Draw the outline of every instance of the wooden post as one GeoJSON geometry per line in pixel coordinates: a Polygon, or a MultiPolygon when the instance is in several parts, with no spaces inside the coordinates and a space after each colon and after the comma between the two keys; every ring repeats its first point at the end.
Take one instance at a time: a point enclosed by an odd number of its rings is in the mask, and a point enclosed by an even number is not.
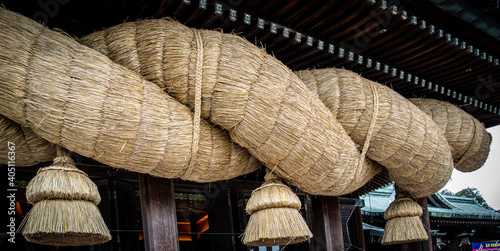
{"type": "Polygon", "coordinates": [[[356,232],[357,246],[359,249],[364,250],[366,249],[365,246],[364,234],[362,220],[362,215],[360,206],[355,208],[354,217],[356,229],[355,234],[356,232]]]}
{"type": "Polygon", "coordinates": [[[145,242],[145,250],[166,250],[179,251],[179,245],[176,212],[174,192],[173,181],[169,179],[156,178],[145,174],[139,174],[139,180],[140,194],[143,227],[145,242]]]}
{"type": "MultiPolygon", "coordinates": [[[[98,207],[103,217],[105,222],[109,229],[118,229],[116,226],[116,219],[112,217],[111,201],[110,184],[110,180],[104,178],[99,184],[99,192],[101,196],[101,200],[98,207]]],[[[116,241],[116,232],[111,232],[112,236],[112,240],[106,243],[100,245],[103,249],[112,251],[115,250],[119,250],[119,245],[116,241]]]]}
{"type": "Polygon", "coordinates": [[[428,201],[427,197],[425,197],[417,200],[418,204],[423,207],[422,221],[425,228],[426,228],[429,239],[427,241],[423,241],[423,249],[420,249],[426,251],[431,251],[433,250],[431,230],[430,224],[430,220],[428,208],[428,201]]]}
{"type": "Polygon", "coordinates": [[[230,191],[226,186],[224,182],[218,182],[214,184],[214,193],[209,195],[212,200],[208,207],[209,225],[212,233],[218,233],[211,236],[212,250],[235,250],[236,240],[237,236],[234,232],[233,221],[233,215],[231,209],[231,195],[230,191]]]}
{"type": "MultiPolygon", "coordinates": [[[[121,230],[124,229],[133,229],[137,222],[135,194],[129,193],[134,190],[135,185],[131,183],[118,181],[113,179],[110,185],[112,208],[111,213],[115,219],[115,229],[121,230]]],[[[121,251],[138,250],[142,244],[140,243],[138,234],[118,231],[115,240],[118,246],[115,250],[121,251]]]]}
{"type": "Polygon", "coordinates": [[[409,244],[409,250],[411,251],[415,250],[416,251],[432,251],[433,249],[431,232],[430,231],[430,222],[428,208],[427,197],[417,199],[417,203],[422,207],[423,211],[423,213],[421,217],[422,218],[422,222],[427,231],[428,236],[428,240],[418,242],[410,243],[409,244]]]}
{"type": "Polygon", "coordinates": [[[190,224],[191,240],[192,250],[198,250],[198,236],[197,219],[196,214],[193,212],[191,212],[189,216],[190,224]]]}
{"type": "Polygon", "coordinates": [[[315,251],[344,251],[344,245],[343,241],[341,217],[340,211],[339,198],[337,197],[316,196],[313,200],[312,198],[314,226],[313,233],[315,237],[313,238],[312,243],[315,251]]]}

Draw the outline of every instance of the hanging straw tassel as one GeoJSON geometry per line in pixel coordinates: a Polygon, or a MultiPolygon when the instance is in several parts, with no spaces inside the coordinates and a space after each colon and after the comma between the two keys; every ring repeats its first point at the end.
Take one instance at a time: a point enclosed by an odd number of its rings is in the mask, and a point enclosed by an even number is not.
{"type": "Polygon", "coordinates": [[[100,244],[108,241],[112,238],[96,205],[100,202],[100,196],[97,187],[84,172],[75,167],[68,151],[57,146],[57,155],[51,166],[40,169],[37,174],[30,182],[27,187],[27,200],[34,205],[32,209],[23,222],[22,233],[27,240],[34,243],[57,246],[76,246],[100,244]]]}
{"type": "Polygon", "coordinates": [[[384,214],[384,218],[387,222],[384,230],[384,234],[381,243],[383,245],[388,245],[406,243],[427,240],[428,238],[427,232],[423,225],[420,217],[423,213],[421,206],[417,203],[407,194],[396,187],[396,200],[390,204],[384,214]]]}
{"type": "Polygon", "coordinates": [[[276,175],[267,170],[264,184],[252,192],[251,196],[246,207],[247,214],[251,215],[242,240],[245,245],[254,246],[271,246],[295,244],[309,239],[313,236],[300,212],[301,203],[298,197],[288,186],[284,185],[276,175]]]}

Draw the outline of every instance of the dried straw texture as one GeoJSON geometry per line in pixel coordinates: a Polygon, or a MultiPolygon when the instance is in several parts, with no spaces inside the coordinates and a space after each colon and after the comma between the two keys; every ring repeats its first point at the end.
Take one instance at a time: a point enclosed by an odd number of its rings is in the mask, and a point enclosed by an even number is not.
{"type": "Polygon", "coordinates": [[[409,100],[414,104],[431,117],[443,132],[448,142],[453,149],[453,157],[456,169],[465,172],[471,172],[476,170],[483,166],[488,156],[492,139],[490,134],[486,130],[483,124],[463,110],[448,102],[431,99],[414,98],[409,100]]]}
{"type": "Polygon", "coordinates": [[[363,185],[382,169],[360,155],[355,145],[332,114],[289,69],[276,59],[242,38],[232,34],[223,34],[219,32],[191,29],[179,23],[166,20],[146,20],[122,24],[90,35],[81,39],[81,42],[107,55],[113,60],[142,75],[148,80],[154,82],[182,103],[194,107],[196,83],[200,75],[202,80],[201,111],[202,117],[230,131],[231,138],[237,143],[248,149],[255,156],[288,182],[311,194],[340,195],[354,191],[363,185]]]}
{"type": "Polygon", "coordinates": [[[384,219],[387,221],[384,230],[384,234],[381,241],[381,245],[388,245],[405,243],[426,240],[428,239],[427,231],[425,229],[420,218],[423,212],[421,207],[413,200],[409,198],[399,198],[390,204],[384,215],[384,219]]]}
{"type": "Polygon", "coordinates": [[[36,176],[28,183],[26,194],[27,200],[31,203],[36,203],[42,200],[52,199],[79,200],[85,200],[90,201],[97,205],[101,199],[97,187],[94,182],[89,179],[88,175],[76,167],[68,152],[63,154],[58,151],[58,155],[54,160],[52,166],[41,168],[39,169],[36,176]]]}
{"type": "Polygon", "coordinates": [[[297,210],[301,209],[301,203],[298,197],[289,187],[282,183],[280,179],[274,174],[267,171],[264,184],[258,188],[253,191],[249,200],[246,206],[246,212],[250,215],[256,211],[271,208],[284,207],[293,208],[297,210]]]}
{"type": "Polygon", "coordinates": [[[245,245],[252,246],[282,246],[296,244],[308,240],[313,236],[308,227],[300,212],[296,209],[283,207],[284,208],[273,208],[260,210],[252,214],[246,228],[242,241],[245,245]]]}
{"type": "Polygon", "coordinates": [[[35,204],[31,210],[23,230],[23,235],[28,241],[40,244],[58,246],[73,246],[92,245],[104,243],[111,239],[109,232],[96,205],[92,202],[84,200],[44,200],[35,204]]]}
{"type": "Polygon", "coordinates": [[[57,156],[51,166],[40,169],[36,176],[31,180],[27,187],[27,200],[35,204],[23,222],[25,224],[22,230],[23,234],[28,241],[42,244],[58,246],[75,246],[99,244],[109,241],[111,237],[108,229],[96,205],[101,201],[97,186],[92,182],[84,172],[75,167],[68,151],[57,146],[57,156]]]}
{"type": "Polygon", "coordinates": [[[254,171],[260,166],[259,162],[248,154],[246,150],[231,142],[226,132],[210,125],[202,120],[197,124],[190,109],[164,93],[159,87],[127,69],[114,63],[105,56],[76,42],[70,38],[46,28],[18,14],[2,9],[0,13],[0,93],[0,113],[8,117],[23,126],[30,126],[35,133],[49,141],[110,166],[167,178],[181,178],[194,181],[205,182],[228,179],[254,171]]]}
{"type": "Polygon", "coordinates": [[[4,116],[0,115],[0,141],[2,144],[0,147],[0,164],[8,164],[9,160],[8,152],[10,152],[8,142],[14,143],[15,151],[15,166],[31,166],[43,162],[49,161],[53,159],[55,155],[55,148],[47,141],[41,138],[37,135],[29,128],[23,127],[4,116]]]}
{"type": "Polygon", "coordinates": [[[384,230],[384,234],[380,244],[384,245],[389,245],[407,243],[420,241],[428,239],[427,233],[423,227],[423,225],[419,216],[415,216],[411,217],[406,217],[398,218],[387,221],[384,230]]]}
{"type": "Polygon", "coordinates": [[[242,241],[245,245],[254,246],[271,246],[295,244],[312,238],[312,234],[300,212],[301,204],[299,199],[290,188],[282,183],[277,176],[269,172],[266,175],[264,184],[252,192],[252,194],[247,204],[246,209],[247,213],[251,215],[245,230],[242,241]]]}
{"type": "Polygon", "coordinates": [[[342,69],[320,69],[295,72],[314,94],[318,96],[323,102],[334,114],[355,143],[361,146],[365,143],[368,133],[372,134],[367,156],[386,167],[397,184],[416,198],[428,196],[440,190],[450,180],[453,164],[451,149],[442,132],[430,117],[419,109],[406,99],[391,89],[379,84],[361,77],[356,73],[342,69]],[[370,123],[376,119],[374,128],[370,128],[370,123]]]}

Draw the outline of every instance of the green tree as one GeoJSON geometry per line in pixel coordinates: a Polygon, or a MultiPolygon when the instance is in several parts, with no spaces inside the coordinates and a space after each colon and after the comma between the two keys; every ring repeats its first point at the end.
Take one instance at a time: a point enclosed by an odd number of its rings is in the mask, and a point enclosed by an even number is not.
{"type": "Polygon", "coordinates": [[[456,195],[454,193],[447,189],[445,189],[441,191],[441,194],[446,195],[456,195]]]}
{"type": "Polygon", "coordinates": [[[466,188],[461,190],[456,193],[452,193],[452,192],[446,189],[442,191],[441,190],[441,194],[448,195],[460,196],[461,197],[475,198],[480,205],[485,208],[493,210],[493,208],[488,205],[486,201],[482,196],[478,189],[473,187],[468,187],[466,188]]]}

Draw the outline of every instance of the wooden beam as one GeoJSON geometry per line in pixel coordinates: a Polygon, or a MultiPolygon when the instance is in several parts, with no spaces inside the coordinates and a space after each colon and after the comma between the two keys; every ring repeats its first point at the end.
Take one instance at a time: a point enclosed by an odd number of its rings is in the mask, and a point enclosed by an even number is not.
{"type": "Polygon", "coordinates": [[[173,181],[169,179],[163,179],[154,177],[144,174],[139,174],[139,183],[141,198],[140,197],[142,215],[143,227],[145,242],[145,250],[166,250],[179,251],[179,244],[177,224],[174,191],[173,181]]]}
{"type": "Polygon", "coordinates": [[[314,237],[312,240],[313,250],[318,251],[344,251],[344,247],[342,231],[342,225],[340,212],[339,197],[316,196],[312,198],[314,226],[313,231],[314,237]]]}

